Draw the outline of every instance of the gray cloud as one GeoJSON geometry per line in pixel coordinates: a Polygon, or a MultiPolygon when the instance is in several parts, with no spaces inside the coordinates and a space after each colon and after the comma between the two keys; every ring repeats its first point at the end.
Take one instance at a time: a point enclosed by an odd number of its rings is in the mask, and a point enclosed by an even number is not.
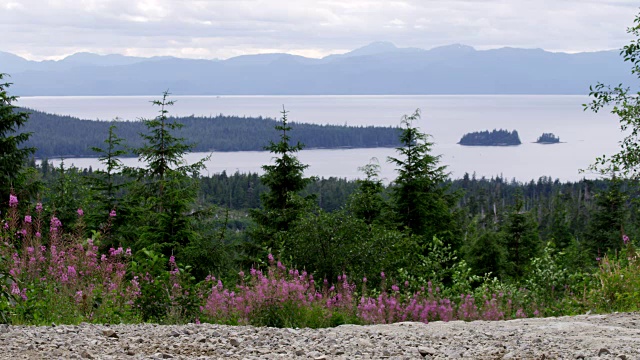
{"type": "Polygon", "coordinates": [[[6,0],[0,4],[0,30],[3,34],[0,49],[36,59],[59,57],[80,51],[103,53],[119,53],[142,56],[163,55],[204,58],[225,58],[242,54],[264,52],[288,52],[317,57],[348,50],[379,40],[393,41],[397,46],[427,48],[454,43],[461,43],[483,48],[510,46],[574,52],[619,48],[629,41],[625,29],[631,25],[638,10],[637,1],[613,0],[400,0],[390,1],[368,0],[299,0],[293,1],[267,0],[6,0]]]}

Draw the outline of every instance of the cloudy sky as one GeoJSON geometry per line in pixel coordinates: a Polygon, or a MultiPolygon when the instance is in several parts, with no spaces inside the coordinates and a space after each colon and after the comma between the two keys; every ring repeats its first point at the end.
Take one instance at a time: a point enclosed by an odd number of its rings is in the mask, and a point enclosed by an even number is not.
{"type": "Polygon", "coordinates": [[[375,41],[390,41],[401,47],[430,48],[459,42],[481,49],[509,46],[572,52],[620,48],[631,39],[625,30],[632,24],[640,3],[634,0],[315,0],[0,0],[0,50],[14,53],[33,60],[57,59],[76,52],[87,51],[102,54],[116,53],[137,56],[167,55],[192,58],[226,58],[244,54],[286,52],[312,57],[321,57],[331,53],[342,53],[375,41]]]}

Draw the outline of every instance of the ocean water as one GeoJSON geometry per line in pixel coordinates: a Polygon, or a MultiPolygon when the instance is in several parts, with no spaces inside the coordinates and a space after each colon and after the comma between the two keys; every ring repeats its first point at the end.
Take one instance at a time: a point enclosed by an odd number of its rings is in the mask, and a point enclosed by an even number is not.
{"type": "MultiPolygon", "coordinates": [[[[521,181],[535,180],[542,176],[547,176],[565,181],[596,176],[589,173],[581,173],[597,156],[616,153],[623,137],[616,118],[605,111],[598,113],[583,110],[583,104],[590,100],[585,96],[482,95],[478,96],[454,95],[430,96],[175,96],[175,106],[170,108],[170,114],[205,116],[217,114],[274,117],[279,117],[284,105],[290,121],[322,124],[375,125],[398,125],[403,115],[410,115],[417,109],[421,109],[421,119],[416,125],[430,135],[434,144],[433,153],[441,156],[441,163],[447,165],[452,177],[460,177],[467,173],[482,177],[500,176],[521,181]],[[517,130],[523,145],[511,147],[465,147],[456,144],[464,133],[492,129],[517,130]],[[551,132],[560,137],[562,144],[544,145],[532,143],[544,132],[551,132]]],[[[44,111],[87,119],[110,120],[116,118],[131,120],[154,117],[158,108],[151,105],[152,96],[126,96],[74,97],[21,97],[17,105],[44,111]]],[[[395,168],[387,162],[388,156],[395,156],[395,150],[386,148],[328,150],[324,149],[302,150],[300,160],[309,165],[308,175],[354,178],[361,176],[357,168],[376,158],[381,167],[381,176],[388,181],[395,179],[395,168]]],[[[270,162],[273,156],[266,152],[228,152],[214,153],[206,165],[209,173],[222,172],[261,172],[261,166],[270,162]]],[[[65,161],[80,167],[99,167],[97,160],[92,158],[73,158],[65,161]]],[[[203,153],[192,153],[187,156],[187,161],[193,162],[207,155],[203,153]]],[[[135,165],[136,159],[123,159],[127,165],[135,165]]]]}

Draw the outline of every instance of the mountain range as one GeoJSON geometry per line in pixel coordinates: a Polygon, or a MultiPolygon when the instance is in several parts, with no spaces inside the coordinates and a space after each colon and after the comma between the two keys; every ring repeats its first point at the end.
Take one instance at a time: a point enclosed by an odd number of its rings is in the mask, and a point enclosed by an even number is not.
{"type": "Polygon", "coordinates": [[[8,52],[0,52],[0,72],[11,74],[12,94],[23,96],[50,95],[156,95],[168,89],[175,95],[399,95],[424,94],[587,94],[590,86],[600,82],[608,84],[630,83],[633,79],[629,64],[623,62],[618,50],[570,54],[551,52],[540,49],[505,48],[486,50],[479,50],[463,45],[449,45],[428,50],[416,48],[400,48],[389,42],[376,42],[344,54],[331,55],[318,59],[282,53],[239,56],[224,60],[186,59],[166,56],[149,58],[85,53],[78,53],[57,61],[30,61],[8,52]]]}

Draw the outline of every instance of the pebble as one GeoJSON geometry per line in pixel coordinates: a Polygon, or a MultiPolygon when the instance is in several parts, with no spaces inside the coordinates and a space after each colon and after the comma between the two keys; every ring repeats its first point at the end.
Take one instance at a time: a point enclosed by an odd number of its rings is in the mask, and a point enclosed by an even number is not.
{"type": "Polygon", "coordinates": [[[78,326],[0,326],[0,358],[14,360],[40,358],[97,359],[349,359],[435,359],[458,358],[525,359],[636,359],[640,353],[640,313],[620,313],[607,315],[528,319],[524,321],[435,322],[427,324],[405,322],[397,324],[362,326],[347,325],[328,329],[285,329],[205,324],[169,325],[146,324],[126,325],[96,325],[83,323],[78,326]]]}

